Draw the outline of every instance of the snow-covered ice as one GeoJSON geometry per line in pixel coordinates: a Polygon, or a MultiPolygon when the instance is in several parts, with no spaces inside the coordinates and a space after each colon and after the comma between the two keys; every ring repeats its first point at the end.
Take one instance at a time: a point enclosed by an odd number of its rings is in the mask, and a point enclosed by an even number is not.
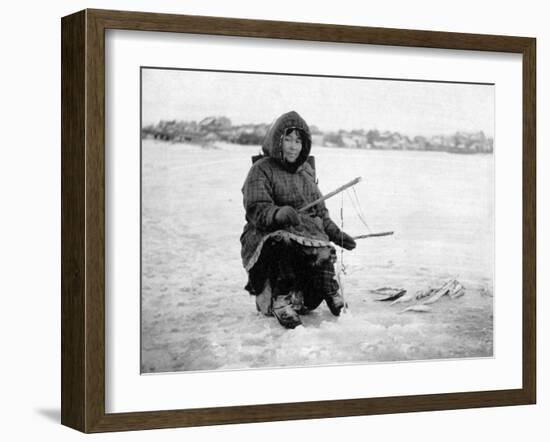
{"type": "MultiPolygon", "coordinates": [[[[244,289],[246,274],[241,264],[239,239],[244,223],[241,188],[251,163],[251,158],[260,148],[219,143],[215,148],[143,140],[142,154],[142,373],[179,371],[258,368],[493,356],[493,155],[458,155],[439,152],[373,151],[313,147],[321,190],[327,193],[359,175],[364,179],[355,189],[371,231],[395,231],[394,236],[359,240],[355,251],[344,253],[346,275],[342,275],[344,292],[350,310],[338,318],[332,316],[324,304],[303,318],[303,325],[293,330],[283,329],[273,317],[265,317],[256,312],[254,301],[244,289]],[[451,278],[457,279],[466,289],[466,295],[454,300],[444,297],[427,313],[401,312],[412,303],[377,302],[369,290],[386,286],[404,288],[410,293],[436,286],[451,278]]],[[[354,211],[349,197],[344,195],[344,230],[353,235],[367,233],[354,211]]],[[[340,225],[340,194],[327,202],[332,217],[340,225]]]]}

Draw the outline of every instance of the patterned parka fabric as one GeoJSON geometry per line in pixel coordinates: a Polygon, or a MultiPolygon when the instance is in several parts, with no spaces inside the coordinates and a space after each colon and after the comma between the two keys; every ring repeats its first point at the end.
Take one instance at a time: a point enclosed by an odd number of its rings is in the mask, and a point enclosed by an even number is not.
{"type": "Polygon", "coordinates": [[[299,213],[300,225],[283,227],[276,224],[275,217],[278,209],[283,206],[291,206],[297,210],[322,196],[316,183],[314,169],[306,162],[311,150],[311,132],[306,122],[297,112],[291,111],[280,116],[271,126],[264,140],[262,147],[264,157],[254,163],[249,172],[242,189],[244,206],[246,213],[246,223],[241,238],[243,266],[249,272],[260,257],[262,248],[268,239],[274,237],[282,237],[307,247],[320,248],[332,247],[330,241],[337,241],[341,232],[337,225],[331,220],[324,202],[320,203],[304,212],[299,213]],[[282,142],[285,134],[290,127],[300,129],[304,135],[302,142],[303,146],[298,158],[293,164],[283,160],[282,142]]]}

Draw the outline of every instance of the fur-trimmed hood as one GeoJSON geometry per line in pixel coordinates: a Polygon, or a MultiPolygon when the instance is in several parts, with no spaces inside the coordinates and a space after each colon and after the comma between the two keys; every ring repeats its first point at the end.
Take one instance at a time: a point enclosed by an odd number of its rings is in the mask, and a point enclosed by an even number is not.
{"type": "Polygon", "coordinates": [[[281,162],[281,164],[289,166],[283,159],[282,145],[283,137],[288,129],[295,128],[301,131],[303,138],[302,142],[303,146],[301,151],[295,163],[293,163],[291,168],[295,170],[305,162],[310,154],[311,148],[311,132],[305,120],[295,111],[290,111],[277,118],[272,124],[267,133],[263,143],[262,148],[264,155],[268,156],[281,162]]]}

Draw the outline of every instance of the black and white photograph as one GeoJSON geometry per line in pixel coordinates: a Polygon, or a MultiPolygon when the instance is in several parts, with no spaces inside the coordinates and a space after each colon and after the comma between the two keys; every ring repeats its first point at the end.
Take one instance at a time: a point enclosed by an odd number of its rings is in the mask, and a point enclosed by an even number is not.
{"type": "Polygon", "coordinates": [[[547,441],[550,385],[541,374],[550,370],[549,312],[550,267],[550,172],[550,86],[550,28],[544,2],[461,1],[325,2],[222,0],[155,1],[78,0],[6,2],[2,29],[5,68],[0,71],[4,130],[2,245],[4,312],[1,323],[3,350],[1,440],[53,440],[61,442],[117,440],[278,442],[305,439],[319,442],[380,440],[384,442],[547,441]]]}
{"type": "Polygon", "coordinates": [[[423,79],[368,78],[142,67],[141,76],[141,374],[192,371],[232,370],[493,357],[494,197],[494,84],[460,83],[423,79]]]}

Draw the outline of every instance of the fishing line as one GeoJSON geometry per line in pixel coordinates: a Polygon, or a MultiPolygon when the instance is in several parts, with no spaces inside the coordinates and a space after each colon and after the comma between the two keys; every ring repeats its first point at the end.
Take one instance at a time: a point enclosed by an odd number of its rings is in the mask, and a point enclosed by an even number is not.
{"type": "Polygon", "coordinates": [[[343,247],[343,243],[344,221],[344,209],[343,192],[341,197],[340,216],[341,221],[340,232],[340,251],[341,257],[340,261],[341,265],[341,270],[344,275],[346,274],[346,271],[344,263],[343,254],[344,249],[343,247]]]}
{"type": "Polygon", "coordinates": [[[340,254],[340,260],[339,269],[337,273],[337,280],[344,305],[343,312],[346,312],[347,308],[347,304],[345,300],[344,292],[344,288],[341,275],[343,274],[346,275],[346,271],[344,263],[343,233],[344,231],[344,192],[341,193],[340,218],[340,254]]]}
{"type": "Polygon", "coordinates": [[[367,222],[360,206],[360,203],[354,189],[355,201],[349,193],[348,197],[353,208],[357,216],[361,222],[367,229],[369,233],[373,233],[372,232],[367,222]]]}
{"type": "Polygon", "coordinates": [[[366,217],[363,211],[360,200],[357,194],[355,189],[351,189],[353,190],[354,197],[356,201],[358,209],[358,215],[360,219],[368,230],[371,232],[371,230],[367,222],[366,221],[366,217]]]}

